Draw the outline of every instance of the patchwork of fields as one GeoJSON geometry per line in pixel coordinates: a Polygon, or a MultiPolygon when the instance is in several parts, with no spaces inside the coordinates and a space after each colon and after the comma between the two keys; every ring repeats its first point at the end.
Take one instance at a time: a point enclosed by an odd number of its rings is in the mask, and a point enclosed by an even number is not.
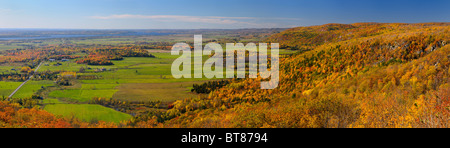
{"type": "MultiPolygon", "coordinates": [[[[172,77],[171,70],[172,62],[180,56],[173,56],[166,50],[147,50],[157,58],[141,57],[127,57],[122,60],[112,61],[115,65],[104,65],[100,66],[81,64],[77,64],[74,59],[67,62],[51,62],[46,60],[37,72],[56,71],[68,71],[77,72],[77,75],[91,76],[95,76],[99,79],[82,79],[74,80],[74,84],[70,86],[60,86],[49,80],[41,81],[31,80],[16,93],[12,98],[21,98],[30,97],[40,89],[39,93],[44,99],[42,102],[44,109],[56,115],[60,115],[66,117],[75,117],[84,121],[91,122],[99,121],[99,120],[117,123],[131,118],[133,116],[96,104],[88,104],[93,97],[110,98],[117,100],[131,102],[144,102],[159,101],[167,104],[174,101],[186,98],[195,98],[198,94],[192,93],[190,90],[193,84],[200,84],[211,80],[206,78],[194,79],[176,79],[172,77]],[[79,72],[81,68],[85,69],[83,73],[79,72]]],[[[20,82],[10,82],[0,81],[0,95],[7,96],[22,83],[20,82]]],[[[10,72],[10,68],[20,68],[20,66],[2,66],[2,72],[10,72]]],[[[280,54],[289,54],[293,51],[280,50],[280,54]]],[[[204,56],[203,62],[207,60],[209,56],[204,56]]]]}
{"type": "Polygon", "coordinates": [[[88,67],[86,73],[77,73],[80,75],[95,75],[100,77],[100,79],[88,80],[77,80],[77,84],[70,86],[57,88],[47,93],[46,99],[53,99],[47,102],[51,104],[46,105],[44,109],[56,115],[70,116],[74,116],[85,121],[93,121],[98,120],[116,122],[130,119],[131,115],[116,111],[113,109],[104,107],[100,105],[86,104],[90,100],[95,97],[110,98],[127,101],[157,101],[168,102],[187,97],[193,97],[194,95],[187,91],[187,87],[192,86],[193,82],[186,83],[182,89],[180,86],[185,81],[197,81],[193,79],[190,80],[184,79],[177,80],[172,78],[170,71],[171,63],[177,56],[171,56],[170,53],[153,53],[157,58],[131,58],[125,58],[119,61],[113,61],[114,65],[104,66],[96,66],[77,64],[73,61],[65,62],[60,66],[53,66],[52,61],[46,66],[41,67],[40,71],[71,71],[78,72],[81,67],[88,67]],[[158,85],[152,83],[158,83],[166,86],[163,90],[158,85]],[[99,69],[106,69],[106,71],[96,72],[99,69]],[[178,90],[183,89],[183,91],[178,90]]]}
{"type": "MultiPolygon", "coordinates": [[[[67,86],[58,85],[55,81],[32,79],[23,86],[12,98],[28,98],[35,94],[37,94],[44,98],[41,102],[43,109],[53,114],[71,118],[74,117],[89,122],[94,122],[99,120],[118,123],[124,120],[129,120],[132,116],[114,109],[97,104],[90,104],[93,98],[99,97],[134,103],[151,102],[161,102],[166,105],[181,99],[190,98],[196,98],[200,94],[192,93],[191,91],[193,84],[199,84],[207,82],[212,80],[206,78],[194,79],[174,79],[171,73],[171,67],[174,60],[180,56],[172,56],[169,50],[157,49],[151,49],[146,50],[157,58],[145,57],[124,57],[123,60],[112,60],[113,65],[97,65],[77,64],[74,59],[64,62],[59,60],[53,61],[44,61],[37,72],[43,73],[48,72],[76,72],[77,76],[96,77],[93,79],[76,79],[72,80],[73,85],[67,86]]],[[[184,42],[192,40],[192,35],[176,35],[174,36],[155,36],[133,37],[115,37],[107,38],[75,39],[67,40],[53,39],[34,41],[22,41],[6,42],[0,43],[0,51],[17,48],[25,48],[52,45],[75,44],[81,46],[108,45],[116,46],[125,45],[131,45],[139,42],[152,43],[159,43],[164,42],[169,43],[180,42],[184,42]]],[[[23,82],[0,81],[0,96],[8,96],[23,82]]],[[[25,63],[6,63],[0,66],[0,73],[8,74],[19,73],[25,63]]],[[[214,35],[204,36],[205,40],[229,39],[227,35],[214,35]]],[[[86,53],[79,52],[70,54],[83,57],[89,55],[86,53]]],[[[289,54],[293,51],[285,50],[280,50],[280,54],[289,54]]],[[[204,55],[203,63],[210,57],[204,55]]],[[[244,41],[253,41],[251,38],[244,41]]],[[[161,46],[168,46],[162,43],[161,46]]]]}
{"type": "MultiPolygon", "coordinates": [[[[174,79],[171,74],[171,68],[172,62],[180,56],[173,56],[168,52],[162,52],[156,49],[156,52],[151,52],[157,58],[137,57],[129,57],[122,60],[113,61],[114,65],[101,66],[97,66],[81,64],[76,64],[74,60],[66,62],[53,62],[46,61],[38,71],[40,72],[51,71],[66,71],[79,72],[80,68],[86,69],[86,72],[76,74],[81,75],[96,76],[100,79],[86,80],[75,80],[73,86],[58,86],[52,81],[37,81],[33,80],[29,82],[12,97],[19,98],[30,97],[38,90],[44,88],[41,94],[44,97],[43,104],[44,109],[54,114],[69,117],[75,117],[88,122],[100,120],[119,123],[121,121],[130,119],[131,115],[126,114],[104,106],[88,103],[93,97],[111,98],[124,101],[133,102],[162,101],[160,102],[169,103],[181,99],[197,96],[189,91],[193,84],[199,84],[207,81],[209,79],[174,79]],[[62,65],[54,65],[59,63],[62,65]]],[[[0,95],[8,96],[22,82],[8,82],[0,81],[0,95]]]]}

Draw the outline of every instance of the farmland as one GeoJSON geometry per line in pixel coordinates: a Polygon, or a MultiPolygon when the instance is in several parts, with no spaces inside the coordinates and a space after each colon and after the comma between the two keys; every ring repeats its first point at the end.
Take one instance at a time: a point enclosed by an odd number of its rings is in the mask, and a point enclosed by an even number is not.
{"type": "MultiPolygon", "coordinates": [[[[0,81],[0,95],[7,96],[23,82],[20,81],[29,76],[34,77],[22,87],[11,99],[38,97],[42,99],[37,103],[38,107],[55,115],[65,118],[75,118],[85,122],[94,123],[100,121],[112,122],[116,123],[129,120],[138,114],[145,114],[157,111],[166,111],[169,105],[179,100],[190,98],[196,98],[208,95],[191,92],[193,84],[200,84],[213,80],[205,78],[198,78],[174,79],[171,73],[172,62],[180,56],[170,54],[170,46],[178,42],[192,43],[193,37],[188,34],[181,34],[194,32],[205,34],[204,40],[222,43],[239,40],[245,42],[258,41],[258,38],[243,37],[239,38],[233,37],[236,33],[232,31],[218,31],[212,30],[200,31],[182,30],[175,35],[145,36],[132,36],[57,38],[0,41],[0,52],[5,54],[20,51],[21,55],[4,57],[14,59],[9,61],[4,61],[0,67],[0,71],[4,76],[4,81],[0,81]],[[92,64],[79,62],[86,59],[105,58],[101,56],[113,52],[121,52],[122,50],[127,52],[121,53],[124,57],[110,60],[112,64],[92,64]],[[121,103],[115,106],[93,103],[93,98],[100,98],[121,103]],[[23,71],[22,68],[27,66],[33,68],[38,62],[43,64],[35,73],[23,71]],[[128,54],[135,51],[139,56],[130,56],[123,53],[128,54]],[[25,59],[40,59],[33,61],[25,59]],[[15,58],[22,55],[24,58],[15,58]],[[141,56],[147,54],[152,56],[141,56]]],[[[249,34],[261,35],[280,31],[271,29],[253,33],[249,30],[249,34]]],[[[281,54],[290,54],[294,51],[286,50],[281,50],[281,54]]],[[[209,56],[203,56],[203,62],[207,60],[209,56]]]]}
{"type": "MultiPolygon", "coordinates": [[[[449,89],[449,23],[404,24],[396,23],[356,23],[354,24],[329,24],[317,26],[292,28],[265,38],[267,34],[261,33],[251,37],[236,36],[218,31],[204,35],[204,42],[216,42],[223,46],[226,42],[255,42],[280,43],[280,80],[277,88],[272,90],[260,89],[262,78],[228,79],[185,78],[176,80],[171,74],[172,62],[180,56],[171,55],[169,46],[179,41],[192,46],[194,41],[180,34],[158,37],[147,37],[79,38],[61,41],[52,39],[44,40],[34,43],[30,41],[21,41],[24,48],[3,50],[0,57],[1,69],[0,93],[6,96],[24,81],[30,79],[28,83],[11,98],[2,97],[0,104],[14,110],[41,115],[32,120],[67,121],[67,124],[57,124],[53,126],[92,127],[240,127],[244,128],[279,127],[303,127],[307,128],[330,127],[448,127],[449,89]],[[33,71],[39,63],[43,64],[37,72],[33,71]]],[[[14,120],[24,120],[23,114],[12,114],[14,120]]],[[[203,62],[211,56],[204,55],[203,62]]]]}
{"type": "Polygon", "coordinates": [[[10,82],[0,81],[0,95],[2,96],[6,96],[6,97],[10,95],[21,83],[22,82],[10,82]]]}
{"type": "Polygon", "coordinates": [[[173,79],[170,71],[172,61],[179,56],[171,56],[170,53],[153,53],[157,58],[145,58],[135,57],[125,58],[119,61],[113,61],[114,65],[95,66],[87,65],[77,64],[72,61],[62,63],[60,66],[52,66],[53,61],[40,69],[43,71],[71,71],[78,72],[81,67],[88,67],[84,73],[79,73],[79,75],[94,75],[100,77],[100,79],[88,80],[74,80],[75,85],[69,86],[63,86],[54,88],[43,97],[47,99],[55,99],[61,102],[58,104],[46,105],[44,109],[52,113],[65,116],[72,115],[85,121],[99,120],[103,121],[120,122],[119,120],[128,120],[131,116],[123,116],[123,114],[112,109],[106,110],[107,108],[99,105],[89,104],[85,104],[95,97],[111,98],[123,101],[136,102],[159,101],[163,102],[167,104],[183,98],[196,97],[196,94],[191,93],[189,89],[194,83],[202,83],[197,79],[173,79]],[[96,71],[99,69],[106,69],[106,71],[96,71]]]}
{"type": "Polygon", "coordinates": [[[130,119],[131,115],[115,111],[115,110],[101,106],[102,105],[84,104],[53,104],[51,105],[47,105],[45,106],[45,110],[54,114],[69,117],[75,117],[87,122],[105,121],[119,123],[120,121],[124,121],[130,119]]]}

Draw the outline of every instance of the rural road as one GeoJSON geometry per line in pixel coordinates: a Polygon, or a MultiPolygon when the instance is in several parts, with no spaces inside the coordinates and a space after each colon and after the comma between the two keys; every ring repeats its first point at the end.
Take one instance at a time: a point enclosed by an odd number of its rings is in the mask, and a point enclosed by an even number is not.
{"type": "MultiPolygon", "coordinates": [[[[11,93],[11,96],[10,94],[8,98],[10,98],[24,85],[35,75],[33,73],[33,76],[31,76],[25,81],[17,88],[11,93]]],[[[34,72],[36,73],[37,71],[40,67],[42,63],[42,62],[37,66],[39,67],[36,67],[34,72]]]]}

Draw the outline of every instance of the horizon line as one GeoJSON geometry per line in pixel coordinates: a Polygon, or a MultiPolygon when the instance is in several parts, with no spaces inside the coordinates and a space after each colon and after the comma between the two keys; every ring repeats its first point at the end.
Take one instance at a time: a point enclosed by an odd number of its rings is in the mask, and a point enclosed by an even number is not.
{"type": "MultiPolygon", "coordinates": [[[[249,29],[283,29],[296,28],[294,27],[271,27],[265,28],[263,27],[259,28],[253,27],[255,28],[194,28],[190,29],[186,28],[166,29],[149,28],[147,29],[140,28],[134,29],[127,29],[109,28],[0,28],[0,30],[3,29],[22,29],[26,30],[30,29],[30,30],[34,29],[39,30],[37,29],[48,30],[230,30],[249,29]]],[[[296,26],[299,27],[304,27],[302,26],[296,26]]]]}
{"type": "Polygon", "coordinates": [[[429,22],[416,22],[412,23],[398,22],[363,22],[343,23],[327,23],[311,25],[305,25],[289,27],[260,27],[236,28],[176,28],[172,29],[164,28],[134,28],[136,29],[126,28],[121,29],[119,28],[1,28],[0,26],[0,30],[3,29],[22,29],[26,30],[28,29],[33,30],[31,29],[39,30],[37,29],[48,30],[229,30],[250,29],[285,29],[301,27],[305,27],[318,26],[330,24],[348,24],[348,25],[360,23],[368,23],[389,24],[415,24],[436,23],[450,23],[450,21],[448,22],[438,22],[433,21],[429,22]]]}

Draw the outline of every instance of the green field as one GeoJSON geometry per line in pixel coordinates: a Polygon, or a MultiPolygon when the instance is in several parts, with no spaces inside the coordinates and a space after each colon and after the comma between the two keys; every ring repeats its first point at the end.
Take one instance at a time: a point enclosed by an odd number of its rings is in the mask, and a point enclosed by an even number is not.
{"type": "Polygon", "coordinates": [[[37,91],[43,87],[52,86],[54,85],[53,81],[28,81],[20,90],[15,93],[13,97],[16,98],[23,98],[30,97],[37,91]]]}
{"type": "Polygon", "coordinates": [[[71,101],[80,102],[86,102],[90,100],[95,97],[111,98],[112,96],[117,90],[111,89],[97,89],[93,90],[73,89],[70,89],[66,90],[60,90],[52,91],[49,95],[49,97],[54,98],[67,98],[73,100],[71,101]]]}
{"type": "Polygon", "coordinates": [[[0,66],[0,73],[2,73],[6,74],[20,72],[20,71],[22,67],[16,66],[0,66]],[[16,71],[10,69],[14,69],[13,68],[18,70],[16,71]]]}
{"type": "Polygon", "coordinates": [[[6,50],[20,48],[23,46],[12,45],[8,45],[0,44],[0,51],[2,50],[6,50]]]}
{"type": "Polygon", "coordinates": [[[8,97],[18,86],[22,84],[22,82],[10,82],[0,81],[0,96],[3,96],[8,97]]]}
{"type": "Polygon", "coordinates": [[[101,106],[102,105],[86,104],[53,104],[51,105],[46,105],[44,109],[47,111],[56,115],[61,115],[65,117],[70,117],[72,116],[84,121],[90,122],[101,121],[113,122],[118,123],[121,121],[128,120],[132,117],[131,115],[116,111],[113,109],[101,106]]]}
{"type": "Polygon", "coordinates": [[[98,97],[111,98],[112,96],[117,90],[113,89],[119,84],[81,84],[81,88],[76,89],[72,89],[56,90],[49,93],[49,97],[52,98],[67,98],[73,100],[71,101],[80,102],[86,102],[90,100],[94,97],[98,97]]]}
{"type": "Polygon", "coordinates": [[[38,71],[38,72],[49,71],[75,71],[73,72],[80,71],[78,70],[82,67],[84,67],[86,66],[81,64],[77,64],[73,61],[75,60],[70,60],[72,61],[64,62],[48,62],[48,61],[43,63],[38,71]],[[63,65],[57,66],[55,66],[53,65],[57,63],[61,63],[63,65]],[[49,65],[46,65],[47,64],[49,65]]]}
{"type": "Polygon", "coordinates": [[[189,82],[165,83],[137,83],[123,84],[118,87],[118,91],[114,94],[113,98],[121,100],[134,102],[139,101],[159,101],[170,102],[186,98],[193,98],[197,96],[196,94],[190,93],[190,88],[192,88],[192,85],[201,83],[204,81],[193,81],[189,82]]]}

